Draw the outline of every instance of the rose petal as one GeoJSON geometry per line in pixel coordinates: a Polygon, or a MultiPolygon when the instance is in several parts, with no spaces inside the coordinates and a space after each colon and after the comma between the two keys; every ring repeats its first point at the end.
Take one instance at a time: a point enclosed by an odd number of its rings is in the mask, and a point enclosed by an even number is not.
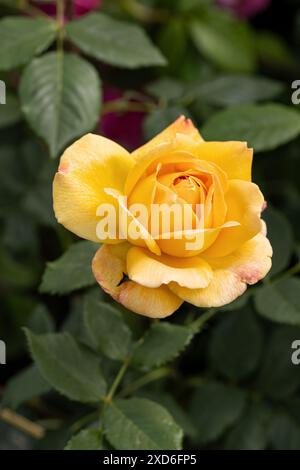
{"type": "Polygon", "coordinates": [[[228,184],[228,190],[225,196],[225,200],[227,207],[226,221],[237,221],[240,225],[232,227],[226,227],[221,230],[217,239],[206,252],[206,256],[213,257],[225,256],[231,253],[248,240],[252,238],[261,231],[261,221],[260,216],[264,198],[257,185],[250,182],[239,180],[230,180],[228,184]]]}
{"type": "Polygon", "coordinates": [[[106,293],[110,294],[114,299],[130,310],[136,313],[153,318],[163,318],[169,316],[177,310],[183,302],[181,299],[169,290],[165,285],[154,289],[140,285],[132,281],[126,281],[121,283],[124,273],[126,274],[126,256],[131,244],[125,243],[113,246],[105,245],[98,250],[92,262],[92,270],[97,281],[106,293]]]}
{"type": "Polygon", "coordinates": [[[111,196],[105,193],[104,188],[111,187],[122,191],[127,174],[134,164],[134,160],[127,151],[117,144],[103,137],[91,134],[87,134],[72,145],[62,155],[59,168],[54,180],[53,189],[54,210],[57,220],[68,229],[83,238],[99,242],[96,232],[96,228],[99,218],[96,214],[97,209],[100,204],[109,203],[114,205],[118,215],[118,204],[111,196]]]}
{"type": "Polygon", "coordinates": [[[127,269],[129,278],[141,285],[153,288],[159,287],[163,284],[168,284],[172,281],[176,281],[181,286],[192,288],[202,288],[208,286],[212,278],[212,271],[208,263],[199,257],[195,257],[183,259],[173,257],[165,255],[157,256],[153,255],[146,250],[138,247],[134,247],[128,250],[127,259],[127,269]]]}
{"type": "Polygon", "coordinates": [[[215,259],[205,258],[212,268],[214,276],[209,286],[203,289],[192,289],[181,287],[176,283],[172,283],[168,286],[173,292],[184,300],[199,307],[219,307],[228,304],[244,293],[248,284],[254,284],[266,276],[271,267],[272,248],[267,238],[260,233],[252,239],[248,241],[240,248],[230,255],[220,258],[215,259]]]}

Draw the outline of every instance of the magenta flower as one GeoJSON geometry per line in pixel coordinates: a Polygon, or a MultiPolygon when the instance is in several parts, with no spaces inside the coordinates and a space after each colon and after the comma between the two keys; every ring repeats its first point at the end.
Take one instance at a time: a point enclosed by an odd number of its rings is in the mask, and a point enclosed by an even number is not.
{"type": "Polygon", "coordinates": [[[270,4],[272,0],[217,0],[218,5],[223,8],[231,11],[240,17],[245,18],[251,17],[266,9],[270,4]]]}
{"type": "MultiPolygon", "coordinates": [[[[109,112],[102,115],[99,132],[106,137],[117,142],[129,150],[139,147],[143,141],[143,128],[142,128],[145,112],[135,111],[129,112],[109,112]]],[[[118,100],[123,96],[121,91],[115,88],[108,86],[104,86],[104,102],[106,103],[118,100]]]]}
{"type": "MultiPolygon", "coordinates": [[[[75,17],[79,17],[85,14],[98,7],[100,7],[101,3],[102,0],[73,0],[74,6],[74,11],[75,17]]],[[[56,7],[55,2],[49,0],[49,3],[46,3],[42,5],[40,4],[38,5],[40,9],[50,16],[55,16],[56,14],[56,7]]]]}

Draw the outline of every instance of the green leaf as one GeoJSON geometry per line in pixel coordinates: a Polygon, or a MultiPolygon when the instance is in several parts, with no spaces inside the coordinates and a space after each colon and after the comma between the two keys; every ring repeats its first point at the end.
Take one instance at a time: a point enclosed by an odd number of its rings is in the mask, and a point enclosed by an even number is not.
{"type": "Polygon", "coordinates": [[[139,394],[139,396],[149,399],[152,401],[156,402],[165,408],[171,415],[183,431],[185,435],[191,437],[195,437],[197,431],[192,422],[186,411],[182,408],[174,397],[169,393],[165,392],[160,389],[156,391],[152,390],[143,389],[139,394]]]}
{"type": "Polygon", "coordinates": [[[277,70],[288,69],[286,68],[293,69],[295,66],[295,58],[293,54],[290,49],[289,45],[285,42],[284,37],[277,35],[270,31],[256,31],[256,44],[259,60],[268,67],[277,70]]]}
{"type": "Polygon", "coordinates": [[[226,430],[238,419],[243,411],[245,404],[245,396],[242,391],[234,387],[216,382],[204,382],[194,393],[191,398],[189,405],[190,416],[198,432],[198,437],[197,441],[202,444],[206,444],[214,441],[221,437],[226,430]]]}
{"type": "Polygon", "coordinates": [[[263,285],[255,294],[255,305],[259,314],[274,322],[300,326],[300,279],[296,277],[290,277],[290,278],[279,280],[270,284],[263,285]]]}
{"type": "Polygon", "coordinates": [[[185,61],[187,48],[188,46],[187,41],[188,39],[185,18],[176,15],[170,16],[169,20],[160,27],[157,37],[157,42],[160,49],[167,60],[168,64],[168,70],[175,73],[177,75],[180,68],[185,61]]]}
{"type": "Polygon", "coordinates": [[[131,348],[132,342],[131,332],[124,320],[120,311],[114,306],[102,301],[101,293],[97,291],[86,296],[84,307],[84,322],[87,333],[94,347],[106,356],[112,359],[122,360],[127,357],[131,348]]]}
{"type": "Polygon", "coordinates": [[[144,120],[143,125],[145,137],[149,140],[159,133],[169,125],[181,115],[185,115],[187,118],[191,115],[185,108],[177,106],[171,106],[166,108],[156,110],[148,114],[144,120]]]}
{"type": "Polygon", "coordinates": [[[245,105],[231,108],[214,114],[206,123],[202,130],[204,137],[208,140],[237,140],[246,141],[257,151],[265,151],[274,149],[279,146],[284,144],[297,137],[300,133],[300,113],[286,106],[278,104],[269,104],[265,105],[245,105]]]}
{"type": "Polygon", "coordinates": [[[225,107],[243,104],[269,100],[275,97],[282,92],[284,87],[280,82],[266,78],[257,76],[239,75],[228,75],[224,76],[219,76],[203,83],[192,85],[189,93],[196,98],[213,105],[221,106],[225,107]]]}
{"type": "Polygon", "coordinates": [[[99,245],[88,241],[82,241],[74,244],[59,258],[56,260],[47,264],[46,270],[45,270],[40,288],[40,292],[44,293],[59,294],[66,294],[75,290],[93,285],[95,282],[91,269],[91,261],[99,245]]]}
{"type": "Polygon", "coordinates": [[[118,450],[180,450],[182,442],[182,432],[169,413],[161,406],[149,400],[140,398],[131,398],[124,400],[117,400],[105,409],[104,422],[104,428],[105,434],[109,442],[118,450]]]}
{"type": "Polygon", "coordinates": [[[6,103],[4,104],[0,104],[0,129],[7,127],[11,125],[15,124],[20,121],[21,117],[21,111],[18,99],[14,95],[10,93],[6,93],[6,103]]]}
{"type": "Polygon", "coordinates": [[[86,429],[81,431],[70,439],[65,448],[65,450],[104,450],[104,447],[102,445],[102,436],[99,430],[95,429],[86,429]]]}
{"type": "Polygon", "coordinates": [[[300,372],[299,367],[292,364],[291,358],[293,351],[291,347],[294,340],[300,338],[300,329],[296,327],[286,326],[282,327],[277,327],[270,336],[263,355],[263,359],[260,372],[258,376],[255,388],[261,390],[263,394],[276,400],[288,398],[293,395],[300,385],[300,372]]]}
{"type": "Polygon", "coordinates": [[[12,255],[9,251],[2,248],[0,248],[0,280],[3,286],[10,286],[22,288],[28,288],[36,285],[38,279],[36,270],[34,266],[26,264],[14,257],[12,255]]]}
{"type": "Polygon", "coordinates": [[[85,348],[77,343],[73,337],[67,333],[36,335],[25,328],[26,334],[32,356],[43,377],[58,391],[72,400],[88,403],[98,402],[106,391],[106,384],[100,370],[98,358],[85,348]]]}
{"type": "Polygon", "coordinates": [[[134,68],[149,66],[165,65],[166,61],[160,52],[150,41],[143,30],[139,26],[112,18],[102,13],[91,13],[78,20],[70,22],[66,25],[66,33],[69,39],[84,52],[93,57],[109,64],[121,67],[134,68]]]}
{"type": "Polygon", "coordinates": [[[272,276],[277,274],[285,269],[289,264],[292,255],[294,239],[292,228],[289,221],[283,213],[269,206],[263,214],[263,218],[267,225],[267,235],[273,248],[272,267],[269,275],[272,276]]]}
{"type": "Polygon", "coordinates": [[[261,356],[263,341],[263,336],[261,328],[256,318],[249,307],[225,315],[214,328],[209,345],[209,353],[213,369],[223,376],[231,380],[241,380],[253,373],[258,365],[261,356]]]}
{"type": "Polygon", "coordinates": [[[246,411],[237,424],[229,433],[226,437],[224,449],[233,450],[262,450],[267,446],[268,428],[271,415],[270,410],[265,404],[253,403],[246,411]]]}
{"type": "Polygon", "coordinates": [[[256,56],[252,34],[247,24],[235,19],[226,13],[216,9],[207,10],[200,18],[192,20],[190,24],[190,33],[195,45],[202,54],[209,60],[224,70],[235,72],[250,72],[254,70],[256,65],[256,56]]]}
{"type": "Polygon", "coordinates": [[[4,18],[0,22],[0,70],[9,70],[29,62],[31,58],[45,50],[52,42],[55,38],[56,30],[56,24],[49,19],[43,18],[25,18],[13,16],[4,18]]]}
{"type": "Polygon", "coordinates": [[[93,66],[81,58],[72,54],[61,54],[52,52],[32,61],[26,68],[22,76],[20,87],[20,93],[22,108],[26,118],[35,132],[47,142],[52,157],[57,156],[73,139],[93,130],[99,118],[101,99],[101,84],[97,72],[93,66]]]}
{"type": "Polygon", "coordinates": [[[283,411],[279,411],[272,419],[270,425],[269,438],[269,442],[272,449],[277,450],[299,450],[300,446],[300,428],[296,421],[295,421],[293,417],[283,411]]]}
{"type": "Polygon", "coordinates": [[[45,305],[39,303],[35,308],[30,317],[28,326],[30,330],[37,334],[41,334],[55,331],[55,325],[53,319],[45,305]]]}
{"type": "Polygon", "coordinates": [[[178,99],[183,96],[184,90],[184,85],[180,82],[170,77],[160,77],[160,78],[152,82],[146,86],[146,91],[153,96],[162,100],[166,101],[170,101],[178,99]]]}
{"type": "Polygon", "coordinates": [[[150,369],[161,365],[172,360],[179,355],[190,342],[193,336],[193,332],[187,327],[164,322],[156,322],[158,323],[153,323],[143,338],[139,342],[137,347],[134,351],[132,362],[135,366],[145,369],[150,369]]]}
{"type": "Polygon", "coordinates": [[[46,393],[51,390],[51,386],[43,378],[35,365],[30,365],[14,376],[8,381],[5,387],[1,403],[2,406],[14,409],[18,408],[22,403],[46,393]]]}

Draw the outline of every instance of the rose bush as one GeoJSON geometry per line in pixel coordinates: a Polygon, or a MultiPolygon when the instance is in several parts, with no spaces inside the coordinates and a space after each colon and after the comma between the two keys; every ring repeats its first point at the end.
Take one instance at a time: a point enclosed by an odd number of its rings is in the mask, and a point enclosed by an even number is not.
{"type": "Polygon", "coordinates": [[[272,248],[266,236],[265,226],[261,219],[261,213],[265,205],[264,198],[257,185],[251,182],[252,151],[244,142],[205,142],[190,120],[182,116],[152,140],[131,154],[114,142],[100,136],[88,134],[69,147],[62,156],[59,168],[54,180],[54,209],[58,221],[80,237],[97,242],[106,243],[97,252],[92,264],[93,273],[100,286],[116,300],[134,312],[151,317],[162,318],[174,313],[185,300],[199,307],[222,306],[231,302],[244,293],[248,284],[254,284],[263,278],[271,268],[272,248]],[[129,210],[133,204],[141,203],[149,207],[153,204],[165,204],[168,208],[174,201],[189,208],[193,222],[192,229],[188,234],[183,230],[179,239],[175,221],[167,240],[161,230],[157,237],[153,236],[144,225],[140,228],[138,218],[129,210]],[[100,204],[109,203],[124,212],[122,200],[123,195],[128,199],[129,220],[140,232],[138,239],[129,235],[127,240],[111,238],[107,240],[100,240],[97,235],[97,225],[99,218],[96,214],[100,204]],[[194,210],[197,204],[203,205],[203,228],[198,229],[198,213],[194,210]],[[202,236],[197,241],[196,248],[188,249],[188,242],[201,232],[202,236]],[[123,281],[124,273],[128,279],[123,281]]]}

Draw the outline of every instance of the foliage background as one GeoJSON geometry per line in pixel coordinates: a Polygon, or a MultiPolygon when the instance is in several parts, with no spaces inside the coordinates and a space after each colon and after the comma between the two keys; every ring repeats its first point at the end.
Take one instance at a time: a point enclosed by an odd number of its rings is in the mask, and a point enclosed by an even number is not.
{"type": "Polygon", "coordinates": [[[65,15],[58,0],[57,19],[47,2],[0,0],[0,77],[7,84],[7,105],[0,105],[0,237],[0,282],[1,294],[0,337],[7,343],[7,365],[0,366],[1,405],[0,418],[0,449],[115,448],[119,449],[152,448],[217,449],[300,449],[300,368],[291,363],[291,342],[300,338],[299,219],[300,105],[291,104],[291,83],[300,78],[300,2],[296,0],[273,1],[266,10],[246,20],[224,11],[208,0],[110,0],[100,4],[78,24],[71,19],[79,14],[72,2],[66,2],[65,15]],[[71,141],[89,131],[101,133],[132,149],[161,130],[181,113],[191,117],[207,139],[223,140],[234,139],[248,140],[255,148],[254,181],[261,186],[269,205],[265,215],[274,252],[274,267],[265,282],[250,289],[241,299],[222,309],[205,311],[185,305],[169,321],[152,322],[119,308],[96,287],[90,271],[90,261],[96,248],[95,244],[78,240],[56,223],[52,211],[51,186],[59,155],[71,141]],[[20,415],[28,419],[20,431],[20,415]],[[126,425],[129,433],[120,432],[126,425]]]}

